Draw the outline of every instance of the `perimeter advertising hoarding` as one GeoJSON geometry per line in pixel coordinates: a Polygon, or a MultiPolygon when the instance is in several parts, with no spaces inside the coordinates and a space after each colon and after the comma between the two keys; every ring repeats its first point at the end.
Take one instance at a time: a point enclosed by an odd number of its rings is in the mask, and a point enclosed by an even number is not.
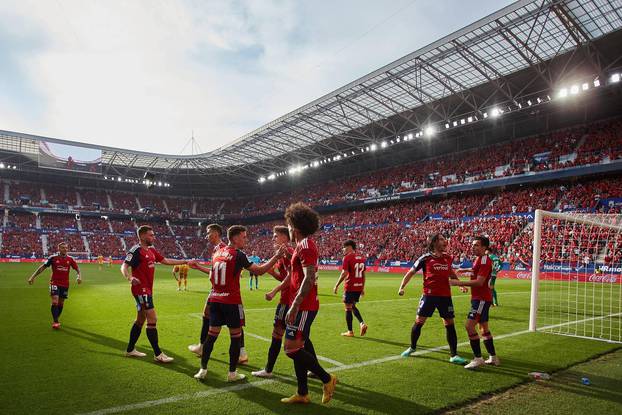
{"type": "Polygon", "coordinates": [[[102,174],[102,151],[98,149],[41,141],[39,144],[39,150],[38,163],[40,168],[45,168],[93,174],[102,174]]]}

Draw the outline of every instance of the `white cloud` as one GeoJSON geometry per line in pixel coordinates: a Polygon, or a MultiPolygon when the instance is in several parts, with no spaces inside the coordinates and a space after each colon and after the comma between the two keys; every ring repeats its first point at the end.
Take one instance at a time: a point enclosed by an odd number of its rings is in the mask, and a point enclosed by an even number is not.
{"type": "Polygon", "coordinates": [[[181,149],[193,130],[204,151],[216,148],[285,113],[464,25],[465,12],[474,20],[504,5],[488,3],[482,11],[469,10],[458,1],[425,1],[363,2],[351,0],[346,2],[313,1],[307,2],[268,0],[229,1],[95,2],[60,0],[49,2],[14,0],[0,4],[0,22],[5,28],[0,33],[0,53],[11,51],[25,83],[34,91],[32,107],[43,107],[36,117],[11,107],[17,96],[0,96],[0,128],[127,148],[176,154],[181,149]],[[14,44],[15,38],[25,33],[42,38],[37,48],[22,48],[14,44]],[[369,33],[364,33],[400,7],[405,11],[369,33]],[[447,10],[465,7],[460,19],[451,23],[447,10]],[[445,26],[439,28],[438,19],[444,20],[445,26]]]}

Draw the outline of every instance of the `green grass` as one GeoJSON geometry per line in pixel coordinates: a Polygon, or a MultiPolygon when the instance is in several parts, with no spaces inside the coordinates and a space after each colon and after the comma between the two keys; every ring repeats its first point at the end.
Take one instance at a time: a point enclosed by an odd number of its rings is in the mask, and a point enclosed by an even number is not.
{"type": "MultiPolygon", "coordinates": [[[[344,338],[338,334],[346,328],[340,296],[333,295],[331,289],[338,275],[334,272],[320,272],[321,309],[313,327],[312,337],[318,354],[347,365],[360,363],[364,366],[336,370],[340,381],[334,400],[326,407],[320,405],[321,385],[315,380],[309,381],[313,404],[303,407],[284,407],[278,399],[295,392],[292,361],[281,353],[274,372],[287,378],[269,382],[252,379],[233,390],[221,390],[232,386],[224,381],[228,364],[228,336],[221,336],[215,347],[206,381],[200,383],[191,377],[199,367],[199,360],[187,351],[187,345],[197,341],[201,323],[200,315],[210,284],[204,275],[191,270],[189,278],[190,292],[177,292],[168,267],[158,267],[154,300],[158,314],[158,327],[161,348],[176,360],[173,364],[165,366],[154,363],[146,335],[141,336],[137,348],[148,353],[148,357],[138,360],[122,357],[136,309],[128,286],[116,267],[99,272],[96,265],[82,265],[84,282],[81,286],[72,285],[61,320],[62,330],[52,331],[46,275],[41,275],[34,286],[27,286],[26,281],[35,264],[0,264],[0,309],[4,326],[0,352],[4,358],[0,364],[0,413],[80,413],[174,397],[166,402],[124,412],[158,414],[234,413],[239,414],[272,413],[304,414],[327,413],[427,413],[462,404],[492,392],[506,389],[525,382],[529,371],[556,371],[614,349],[615,344],[541,333],[527,333],[500,338],[526,329],[529,311],[529,282],[499,280],[497,285],[502,306],[491,311],[491,328],[503,366],[471,372],[447,362],[447,350],[433,352],[409,359],[394,359],[371,365],[368,361],[397,355],[407,347],[421,289],[421,280],[413,281],[404,298],[396,296],[401,275],[375,274],[368,277],[365,297],[359,307],[370,328],[366,337],[344,338]]],[[[260,291],[248,291],[246,277],[242,281],[244,301],[247,312],[246,344],[251,364],[240,369],[245,375],[264,366],[269,343],[251,336],[270,337],[275,303],[267,303],[262,296],[274,283],[271,277],[260,277],[260,291]]],[[[428,320],[421,337],[419,350],[446,345],[445,332],[439,317],[428,320]]],[[[467,340],[462,324],[469,308],[469,297],[456,291],[454,301],[460,343],[467,340]]],[[[469,346],[460,346],[460,353],[468,358],[472,357],[469,346]]]]}
{"type": "Polygon", "coordinates": [[[578,414],[619,414],[622,407],[622,351],[617,351],[588,362],[571,367],[554,375],[550,381],[543,381],[531,382],[525,385],[491,398],[450,413],[454,415],[483,415],[539,413],[548,414],[555,413],[578,414]],[[591,382],[589,386],[582,384],[581,379],[587,377],[591,382]]]}

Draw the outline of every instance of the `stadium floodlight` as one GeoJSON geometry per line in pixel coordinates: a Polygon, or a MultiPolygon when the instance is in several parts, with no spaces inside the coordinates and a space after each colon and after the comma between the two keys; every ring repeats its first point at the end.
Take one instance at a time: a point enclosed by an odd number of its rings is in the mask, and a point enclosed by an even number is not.
{"type": "Polygon", "coordinates": [[[390,144],[395,144],[393,140],[390,140],[390,144]]]}
{"type": "Polygon", "coordinates": [[[413,134],[411,133],[408,134],[408,139],[411,140],[413,139],[413,134]]]}
{"type": "Polygon", "coordinates": [[[400,142],[400,138],[398,136],[396,139],[397,144],[398,143],[400,142]]]}
{"type": "Polygon", "coordinates": [[[425,132],[426,136],[430,137],[434,135],[436,131],[434,127],[432,126],[428,126],[425,130],[425,132]]]}
{"type": "Polygon", "coordinates": [[[594,87],[598,87],[600,86],[600,82],[599,79],[595,79],[593,83],[594,87]]]}
{"type": "Polygon", "coordinates": [[[566,88],[562,88],[558,93],[558,97],[560,98],[564,98],[568,96],[568,89],[566,88]]]}
{"type": "Polygon", "coordinates": [[[587,83],[583,83],[582,86],[582,90],[585,91],[589,89],[589,84],[587,83]]]}
{"type": "Polygon", "coordinates": [[[456,127],[458,126],[458,122],[457,121],[453,121],[453,126],[456,127]]]}
{"type": "Polygon", "coordinates": [[[611,77],[611,81],[612,83],[616,83],[620,82],[620,73],[614,73],[611,77]]]}
{"type": "Polygon", "coordinates": [[[497,108],[493,108],[491,111],[491,117],[495,118],[499,116],[501,113],[501,111],[497,108]]]}
{"type": "Polygon", "coordinates": [[[264,183],[266,181],[265,177],[261,176],[263,177],[259,177],[258,182],[260,183],[264,183]]]}
{"type": "Polygon", "coordinates": [[[0,163],[0,169],[4,169],[5,168],[5,164],[4,163],[0,163]]]}
{"type": "Polygon", "coordinates": [[[532,106],[532,101],[530,100],[527,101],[528,106],[532,106]]]}
{"type": "Polygon", "coordinates": [[[316,168],[320,165],[319,161],[315,161],[312,163],[312,167],[316,168]]]}
{"type": "Polygon", "coordinates": [[[450,124],[448,123],[446,123],[445,126],[446,129],[449,129],[450,128],[450,124]]]}
{"type": "Polygon", "coordinates": [[[274,180],[276,177],[275,173],[271,173],[267,178],[269,180],[274,180]]]}
{"type": "Polygon", "coordinates": [[[463,125],[467,122],[466,121],[465,119],[461,119],[460,122],[461,125],[463,125]]]}
{"type": "Polygon", "coordinates": [[[374,142],[374,144],[371,144],[370,149],[371,151],[375,151],[377,150],[377,146],[374,142]]]}
{"type": "Polygon", "coordinates": [[[537,102],[539,105],[542,101],[543,100],[539,97],[537,97],[537,102]]]}
{"type": "Polygon", "coordinates": [[[473,122],[473,117],[471,116],[470,115],[467,119],[467,120],[469,123],[473,122]]]}
{"type": "Polygon", "coordinates": [[[570,93],[573,95],[574,95],[578,94],[579,90],[579,85],[572,85],[570,89],[570,93]]]}
{"type": "Polygon", "coordinates": [[[381,148],[386,148],[388,145],[389,144],[385,141],[384,140],[381,144],[381,148]]]}

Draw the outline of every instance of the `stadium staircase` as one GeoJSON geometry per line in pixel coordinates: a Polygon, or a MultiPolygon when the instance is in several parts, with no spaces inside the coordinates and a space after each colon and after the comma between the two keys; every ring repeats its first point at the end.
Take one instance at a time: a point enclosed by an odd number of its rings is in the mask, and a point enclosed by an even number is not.
{"type": "Polygon", "coordinates": [[[192,205],[192,209],[191,211],[193,215],[196,215],[197,207],[198,202],[197,201],[193,201],[192,205]]]}
{"type": "Polygon", "coordinates": [[[89,243],[86,237],[87,236],[82,235],[81,237],[84,245],[85,250],[88,254],[89,258],[91,257],[91,252],[89,243]]]}
{"type": "Polygon", "coordinates": [[[176,240],[175,243],[179,250],[182,254],[184,258],[188,258],[188,257],[185,251],[179,242],[179,241],[176,240]]]}
{"type": "Polygon", "coordinates": [[[170,212],[170,208],[169,210],[168,205],[165,199],[163,197],[161,200],[166,213],[169,214],[170,212]]]}
{"type": "Polygon", "coordinates": [[[139,196],[135,196],[135,198],[139,212],[142,208],[142,206],[138,197],[139,196]]]}
{"type": "Polygon", "coordinates": [[[40,193],[41,201],[47,201],[47,198],[46,193],[43,187],[40,188],[40,193]]]}
{"type": "Polygon", "coordinates": [[[83,206],[83,205],[80,193],[76,190],[76,202],[77,206],[83,206]]]}
{"type": "Polygon", "coordinates": [[[109,207],[110,210],[114,210],[114,207],[112,199],[109,193],[107,191],[106,195],[109,207]]]}
{"type": "Polygon", "coordinates": [[[41,234],[41,237],[40,237],[42,245],[42,249],[44,257],[47,257],[48,255],[49,250],[48,245],[48,236],[45,234],[41,234]]]}
{"type": "Polygon", "coordinates": [[[3,227],[6,227],[8,224],[9,211],[8,209],[4,209],[3,222],[3,227]]]}
{"type": "Polygon", "coordinates": [[[8,183],[4,183],[3,199],[5,203],[9,203],[10,201],[10,192],[9,185],[8,183]]]}
{"type": "Polygon", "coordinates": [[[127,252],[128,250],[127,245],[123,237],[119,237],[120,241],[124,251],[127,252]]]}

